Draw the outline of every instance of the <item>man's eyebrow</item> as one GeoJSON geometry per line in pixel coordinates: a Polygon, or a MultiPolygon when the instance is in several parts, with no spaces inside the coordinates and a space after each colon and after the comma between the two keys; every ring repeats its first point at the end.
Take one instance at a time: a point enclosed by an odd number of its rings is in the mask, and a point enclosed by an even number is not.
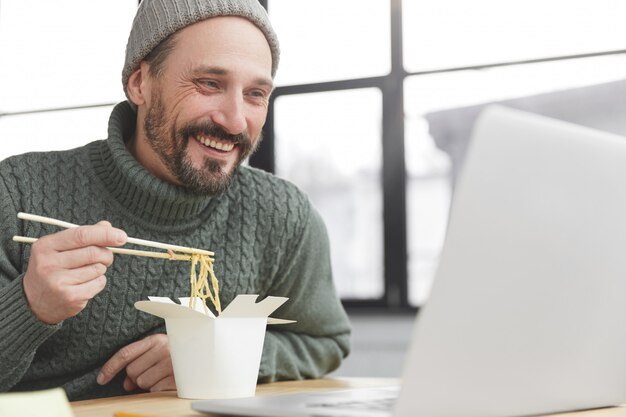
{"type": "Polygon", "coordinates": [[[263,78],[257,78],[255,81],[257,84],[269,87],[271,89],[275,88],[274,87],[273,81],[271,79],[263,78]]]}
{"type": "Polygon", "coordinates": [[[229,72],[227,70],[221,67],[207,66],[200,66],[195,68],[193,72],[201,74],[223,75],[225,75],[229,72]]]}
{"type": "MultiPolygon", "coordinates": [[[[226,75],[230,72],[228,70],[222,67],[212,66],[200,66],[195,68],[193,72],[197,74],[218,75],[226,75]]],[[[274,85],[272,80],[268,78],[263,77],[255,79],[255,83],[260,85],[267,86],[271,89],[273,89],[274,85]]]]}

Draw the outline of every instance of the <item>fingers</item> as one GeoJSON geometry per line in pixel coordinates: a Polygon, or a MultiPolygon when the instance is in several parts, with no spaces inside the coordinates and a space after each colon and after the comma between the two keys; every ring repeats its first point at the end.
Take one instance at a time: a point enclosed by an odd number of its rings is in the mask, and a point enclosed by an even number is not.
{"type": "Polygon", "coordinates": [[[126,233],[119,229],[113,228],[109,222],[102,221],[95,225],[78,227],[65,230],[42,237],[33,244],[31,254],[23,281],[24,291],[31,310],[39,320],[49,324],[55,324],[74,316],[84,309],[88,302],[103,289],[106,282],[104,274],[113,261],[113,253],[104,246],[116,246],[123,245],[127,239],[126,233]]]}
{"type": "Polygon", "coordinates": [[[130,344],[122,348],[109,359],[103,366],[97,378],[97,382],[102,385],[107,383],[116,375],[129,364],[150,349],[151,345],[150,341],[146,338],[130,344]]]}
{"type": "Polygon", "coordinates": [[[64,285],[78,285],[87,283],[90,281],[105,275],[107,268],[105,265],[98,263],[96,264],[88,265],[80,268],[64,271],[62,277],[53,277],[53,279],[62,280],[64,285]]]}
{"type": "Polygon", "coordinates": [[[58,267],[69,269],[78,268],[87,265],[101,264],[106,267],[110,266],[113,262],[114,258],[113,252],[107,248],[95,246],[89,246],[81,248],[60,252],[58,254],[58,267]]]}
{"type": "Polygon", "coordinates": [[[149,389],[151,392],[168,391],[176,390],[176,386],[175,379],[173,375],[168,376],[157,383],[151,386],[149,389]]]}
{"type": "Polygon", "coordinates": [[[153,349],[129,365],[126,369],[127,374],[134,382],[137,386],[145,390],[149,390],[160,381],[172,375],[173,370],[169,352],[165,356],[164,352],[153,349]]]}
{"type": "Polygon", "coordinates": [[[30,307],[34,314],[44,323],[55,324],[74,316],[84,309],[88,302],[105,288],[106,282],[105,273],[107,269],[105,265],[101,264],[88,265],[77,269],[64,270],[49,264],[32,254],[29,265],[23,280],[23,287],[30,307]]]}
{"type": "Polygon", "coordinates": [[[127,237],[126,233],[120,229],[114,228],[107,222],[101,222],[97,224],[89,226],[81,226],[65,230],[43,237],[39,240],[43,242],[47,245],[50,245],[53,250],[60,251],[64,251],[91,246],[98,246],[102,247],[111,246],[120,246],[126,243],[127,237]]]}
{"type": "Polygon", "coordinates": [[[126,376],[123,382],[123,387],[125,391],[130,392],[138,389],[139,388],[133,381],[130,377],[126,376]]]}
{"type": "Polygon", "coordinates": [[[130,392],[134,391],[140,388],[147,390],[151,392],[170,391],[176,390],[175,379],[173,375],[169,375],[156,383],[146,387],[142,387],[134,383],[130,377],[126,377],[123,383],[123,387],[125,391],[130,392]]]}
{"type": "Polygon", "coordinates": [[[140,388],[146,390],[154,391],[171,390],[175,389],[175,383],[167,336],[163,334],[156,334],[148,337],[125,347],[115,354],[103,367],[97,379],[99,384],[106,384],[125,367],[127,375],[123,383],[124,390],[130,391],[140,388]]]}
{"type": "Polygon", "coordinates": [[[76,300],[81,300],[84,302],[83,309],[87,302],[92,299],[104,289],[107,281],[105,275],[101,275],[97,277],[80,284],[75,287],[74,292],[74,296],[76,300]]]}

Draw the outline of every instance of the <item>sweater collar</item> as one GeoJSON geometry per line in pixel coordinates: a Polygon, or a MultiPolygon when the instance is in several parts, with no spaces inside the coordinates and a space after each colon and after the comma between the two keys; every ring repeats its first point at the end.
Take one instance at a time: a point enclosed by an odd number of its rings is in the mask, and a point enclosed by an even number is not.
{"type": "Polygon", "coordinates": [[[111,195],[125,208],[130,211],[136,216],[152,224],[167,225],[190,222],[195,223],[201,213],[207,209],[212,199],[211,196],[197,194],[188,191],[182,187],[165,182],[154,176],[139,163],[126,148],[125,143],[133,134],[136,122],[136,114],[131,108],[127,101],[117,104],[112,112],[109,120],[108,139],[92,149],[90,157],[97,175],[111,195]]]}

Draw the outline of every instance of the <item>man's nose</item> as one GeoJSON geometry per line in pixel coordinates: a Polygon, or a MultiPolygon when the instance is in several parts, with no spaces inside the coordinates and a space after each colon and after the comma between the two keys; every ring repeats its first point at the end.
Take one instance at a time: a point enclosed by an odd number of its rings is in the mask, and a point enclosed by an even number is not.
{"type": "Polygon", "coordinates": [[[217,124],[230,134],[235,135],[242,133],[246,131],[247,125],[244,109],[245,104],[242,95],[233,93],[225,94],[220,102],[217,111],[212,115],[213,122],[217,124]]]}

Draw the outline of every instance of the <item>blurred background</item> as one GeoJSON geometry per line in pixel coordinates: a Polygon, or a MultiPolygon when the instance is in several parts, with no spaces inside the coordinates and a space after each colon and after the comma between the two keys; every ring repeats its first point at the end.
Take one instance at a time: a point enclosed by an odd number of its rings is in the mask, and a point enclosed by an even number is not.
{"type": "MultiPolygon", "coordinates": [[[[495,102],[626,136],[626,3],[621,0],[471,0],[263,0],[281,42],[282,55],[262,146],[249,163],[290,180],[306,191],[324,218],[330,233],[335,283],[354,324],[354,352],[335,375],[400,376],[404,351],[416,313],[427,300],[444,239],[450,201],[476,116],[484,106],[495,102]]],[[[120,76],[127,37],[138,0],[0,0],[0,158],[31,151],[67,149],[106,137],[108,116],[114,104],[124,99],[120,76]]]]}

